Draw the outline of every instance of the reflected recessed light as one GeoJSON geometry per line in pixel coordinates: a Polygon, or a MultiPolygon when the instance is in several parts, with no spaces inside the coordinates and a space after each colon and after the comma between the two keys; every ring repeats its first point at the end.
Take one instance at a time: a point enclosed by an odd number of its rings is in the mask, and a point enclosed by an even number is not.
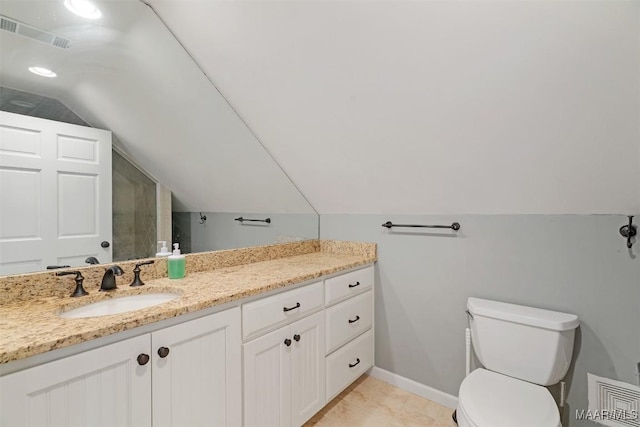
{"type": "Polygon", "coordinates": [[[87,0],[65,0],[64,3],[68,10],[79,16],[90,19],[97,19],[102,16],[101,11],[91,2],[87,0]]]}
{"type": "Polygon", "coordinates": [[[19,100],[11,100],[10,103],[16,106],[24,108],[34,108],[37,106],[36,105],[30,102],[19,100]]]}
{"type": "Polygon", "coordinates": [[[34,67],[29,67],[28,70],[33,73],[40,76],[53,78],[57,76],[58,75],[54,72],[46,68],[33,66],[34,67]]]}

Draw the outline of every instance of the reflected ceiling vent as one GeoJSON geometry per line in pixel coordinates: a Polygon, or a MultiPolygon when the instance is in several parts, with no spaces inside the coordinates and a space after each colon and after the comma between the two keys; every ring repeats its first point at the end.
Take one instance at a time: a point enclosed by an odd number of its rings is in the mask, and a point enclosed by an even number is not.
{"type": "Polygon", "coordinates": [[[65,49],[70,47],[70,40],[36,28],[12,19],[2,15],[0,15],[0,29],[6,31],[32,39],[46,44],[65,49]]]}

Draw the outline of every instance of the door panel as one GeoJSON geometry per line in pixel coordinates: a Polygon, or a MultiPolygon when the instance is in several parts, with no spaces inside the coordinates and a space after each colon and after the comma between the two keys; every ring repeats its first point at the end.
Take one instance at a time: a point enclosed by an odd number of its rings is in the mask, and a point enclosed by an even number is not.
{"type": "Polygon", "coordinates": [[[49,426],[124,426],[139,427],[151,426],[151,364],[139,365],[135,358],[142,353],[148,354],[150,343],[150,335],[144,335],[109,345],[11,374],[0,378],[0,427],[21,426],[32,427],[49,426]]]}
{"type": "Polygon", "coordinates": [[[235,308],[152,333],[153,372],[153,423],[155,427],[170,426],[226,426],[233,427],[241,425],[241,365],[240,308],[235,308]],[[162,348],[166,349],[167,353],[158,352],[162,348]]]}
{"type": "Polygon", "coordinates": [[[251,427],[255,426],[286,427],[292,426],[291,419],[290,361],[291,353],[291,346],[284,345],[285,339],[291,339],[289,325],[253,340],[243,345],[244,389],[244,427],[251,427]]]}
{"type": "Polygon", "coordinates": [[[325,389],[325,329],[324,310],[313,315],[291,324],[291,333],[294,338],[291,360],[292,415],[294,426],[301,426],[325,405],[326,394],[325,389]]]}
{"type": "Polygon", "coordinates": [[[102,262],[112,262],[112,247],[102,248],[101,241],[111,242],[112,237],[111,190],[111,133],[107,131],[4,112],[0,113],[0,275],[43,270],[48,265],[61,265],[82,266],[87,256],[95,256],[102,262]]]}

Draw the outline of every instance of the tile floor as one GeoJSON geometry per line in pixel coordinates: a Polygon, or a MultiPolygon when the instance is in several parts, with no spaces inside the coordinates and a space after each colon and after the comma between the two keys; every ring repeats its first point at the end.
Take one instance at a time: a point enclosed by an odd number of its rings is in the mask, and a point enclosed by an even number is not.
{"type": "Polygon", "coordinates": [[[372,377],[365,374],[334,399],[303,426],[334,427],[346,426],[351,427],[405,426],[436,427],[456,427],[451,418],[452,410],[372,377]]]}

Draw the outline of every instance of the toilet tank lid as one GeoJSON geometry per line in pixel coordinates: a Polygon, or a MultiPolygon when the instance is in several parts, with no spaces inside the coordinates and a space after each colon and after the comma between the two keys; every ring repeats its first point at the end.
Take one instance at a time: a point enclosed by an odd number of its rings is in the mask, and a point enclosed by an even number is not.
{"type": "Polygon", "coordinates": [[[467,308],[472,315],[478,315],[542,328],[557,331],[564,331],[574,329],[580,324],[577,315],[536,308],[477,298],[469,297],[467,303],[467,308]]]}

